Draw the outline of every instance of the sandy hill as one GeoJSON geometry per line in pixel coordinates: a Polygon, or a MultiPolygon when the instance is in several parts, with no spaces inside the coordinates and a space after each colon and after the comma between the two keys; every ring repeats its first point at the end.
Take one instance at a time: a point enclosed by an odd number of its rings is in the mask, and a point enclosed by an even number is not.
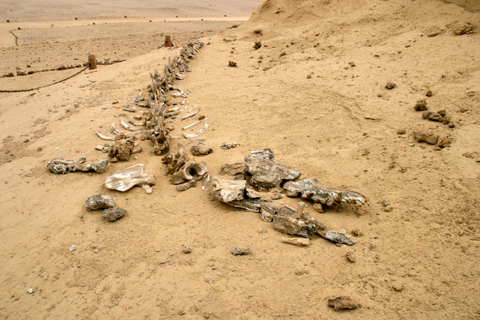
{"type": "MultiPolygon", "coordinates": [[[[89,161],[106,156],[93,148],[103,142],[93,133],[119,120],[123,104],[130,104],[150,83],[149,72],[162,67],[179,49],[159,49],[117,65],[101,66],[97,72],[84,73],[60,84],[32,92],[0,95],[1,154],[1,236],[0,315],[11,318],[150,319],[180,318],[199,319],[476,319],[480,316],[479,283],[480,135],[480,64],[479,11],[467,1],[456,4],[434,0],[400,1],[304,1],[268,0],[259,6],[247,23],[202,39],[206,44],[190,64],[192,71],[177,86],[190,92],[187,99],[207,117],[210,128],[202,135],[215,152],[202,158],[212,175],[218,175],[221,164],[241,161],[251,150],[267,147],[274,151],[276,160],[302,172],[302,177],[317,177],[326,186],[361,191],[370,200],[364,209],[335,207],[322,214],[306,209],[333,230],[343,230],[357,242],[354,246],[337,246],[316,236],[308,248],[280,243],[282,236],[255,213],[235,209],[213,200],[200,186],[180,193],[170,183],[160,157],[152,155],[150,141],[141,141],[143,151],[126,162],[110,163],[106,175],[139,162],[158,179],[151,195],[136,187],[124,194],[104,188],[105,174],[73,173],[55,176],[44,167],[54,156],[69,159],[85,156],[89,161]],[[100,213],[87,213],[83,206],[86,198],[99,192],[114,196],[116,204],[128,210],[127,216],[113,224],[102,220],[100,213]],[[326,305],[331,296],[351,296],[362,308],[338,313],[326,305]],[[429,111],[444,111],[452,125],[425,119],[413,107],[424,98],[429,111]],[[436,146],[416,141],[415,134],[427,130],[444,142],[436,146]],[[253,254],[235,257],[228,251],[236,246],[249,246],[253,254]],[[240,147],[222,151],[220,144],[236,141],[240,147]],[[193,248],[190,254],[181,253],[185,245],[193,248]],[[237,67],[229,67],[229,61],[236,62],[237,67]]],[[[172,136],[180,136],[185,121],[176,120],[172,136]]],[[[293,206],[299,201],[285,197],[278,201],[293,206]]]]}

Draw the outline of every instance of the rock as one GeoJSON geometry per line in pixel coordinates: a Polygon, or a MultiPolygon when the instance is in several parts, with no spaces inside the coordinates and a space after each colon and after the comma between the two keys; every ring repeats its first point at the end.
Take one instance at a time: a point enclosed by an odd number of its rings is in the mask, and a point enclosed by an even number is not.
{"type": "Polygon", "coordinates": [[[422,131],[415,132],[414,136],[417,141],[420,142],[425,142],[429,144],[434,145],[436,144],[438,140],[438,136],[431,132],[426,130],[422,130],[422,131]]]}
{"type": "Polygon", "coordinates": [[[404,289],[404,285],[402,284],[394,284],[392,287],[393,290],[399,292],[403,291],[404,289]]]}
{"type": "Polygon", "coordinates": [[[424,111],[422,114],[423,119],[427,119],[431,121],[434,121],[443,122],[444,118],[442,115],[436,112],[430,111],[424,111]]]}
{"type": "Polygon", "coordinates": [[[427,37],[434,37],[438,35],[443,33],[443,30],[440,28],[436,26],[433,26],[425,30],[427,37]]]}
{"type": "Polygon", "coordinates": [[[454,31],[455,35],[458,35],[469,34],[473,33],[474,26],[470,23],[466,23],[466,24],[462,26],[455,29],[454,31]]]}
{"type": "Polygon", "coordinates": [[[76,245],[72,245],[70,249],[68,250],[71,252],[76,250],[77,248],[77,246],[76,245]]]}
{"type": "Polygon", "coordinates": [[[115,207],[113,208],[105,209],[103,213],[106,220],[110,222],[113,222],[120,219],[125,216],[125,215],[127,212],[127,210],[121,208],[115,207]]]}
{"type": "Polygon", "coordinates": [[[34,289],[32,288],[31,288],[27,290],[27,293],[32,294],[34,293],[34,289]]]}
{"type": "Polygon", "coordinates": [[[234,255],[247,255],[251,254],[251,252],[249,248],[247,247],[236,247],[230,250],[230,252],[234,255]]]}
{"type": "Polygon", "coordinates": [[[240,144],[236,142],[232,142],[230,143],[226,143],[221,145],[220,148],[224,150],[226,150],[230,149],[235,148],[240,145],[240,144]]]}
{"type": "Polygon", "coordinates": [[[357,228],[352,230],[351,231],[350,233],[355,237],[359,237],[364,235],[362,231],[357,228]]]}
{"type": "Polygon", "coordinates": [[[111,208],[115,207],[114,200],[111,196],[107,195],[100,194],[98,195],[92,196],[86,199],[85,205],[88,211],[103,209],[111,208]]]}
{"type": "Polygon", "coordinates": [[[191,151],[194,156],[201,156],[211,154],[213,151],[214,150],[201,142],[200,142],[195,145],[191,147],[191,151]]]}
{"type": "Polygon", "coordinates": [[[262,43],[260,41],[256,41],[254,44],[253,48],[256,50],[257,50],[262,47],[262,43]]]}
{"type": "Polygon", "coordinates": [[[386,89],[391,90],[396,87],[396,84],[392,82],[387,82],[387,84],[385,86],[386,89]]]}
{"type": "Polygon", "coordinates": [[[286,243],[301,246],[309,246],[310,244],[310,239],[306,238],[284,238],[286,237],[280,239],[284,243],[286,243]]]}
{"type": "Polygon", "coordinates": [[[328,306],[334,308],[334,311],[347,310],[355,309],[359,307],[359,305],[349,297],[345,296],[340,296],[334,298],[328,299],[328,306]]]}
{"type": "Polygon", "coordinates": [[[420,99],[422,100],[418,100],[415,105],[414,108],[415,111],[424,111],[428,109],[427,107],[427,103],[425,99],[420,99]]]}
{"type": "Polygon", "coordinates": [[[428,97],[434,96],[433,95],[433,94],[431,90],[427,90],[426,95],[428,97]]]}
{"type": "Polygon", "coordinates": [[[451,142],[452,142],[452,138],[448,136],[444,137],[440,137],[437,142],[437,147],[442,148],[444,148],[450,146],[451,142]]]}
{"type": "Polygon", "coordinates": [[[346,258],[348,262],[353,263],[357,262],[356,261],[356,259],[352,252],[347,252],[346,254],[346,258]]]}
{"type": "Polygon", "coordinates": [[[237,67],[237,63],[233,61],[228,61],[228,66],[231,67],[237,67]]]}
{"type": "Polygon", "coordinates": [[[406,134],[406,129],[402,128],[397,130],[397,134],[401,135],[406,134]]]}
{"type": "Polygon", "coordinates": [[[184,248],[183,251],[184,254],[189,254],[193,251],[192,250],[191,248],[187,246],[187,247],[184,248]]]}

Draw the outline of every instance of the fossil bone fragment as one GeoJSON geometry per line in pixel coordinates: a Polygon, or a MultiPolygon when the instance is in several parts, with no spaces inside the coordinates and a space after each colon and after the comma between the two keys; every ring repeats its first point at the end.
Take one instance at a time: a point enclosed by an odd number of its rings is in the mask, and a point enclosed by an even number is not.
{"type": "Polygon", "coordinates": [[[333,311],[348,310],[355,309],[359,307],[359,306],[354,300],[347,296],[341,296],[337,297],[328,299],[328,306],[333,308],[335,310],[333,311]]]}
{"type": "Polygon", "coordinates": [[[136,108],[137,110],[136,106],[134,106],[130,107],[129,105],[125,105],[124,107],[123,105],[123,110],[129,112],[136,112],[136,108]]]}
{"type": "Polygon", "coordinates": [[[230,175],[234,176],[238,175],[242,175],[246,173],[248,168],[246,164],[242,162],[231,164],[226,164],[222,165],[221,170],[221,175],[230,175]]]}
{"type": "Polygon", "coordinates": [[[131,153],[140,152],[142,148],[138,146],[138,142],[131,139],[118,139],[115,143],[110,149],[108,155],[111,158],[111,162],[122,161],[129,161],[131,153]],[[139,150],[134,151],[134,147],[135,147],[137,146],[139,150]]]}
{"type": "Polygon", "coordinates": [[[114,208],[105,209],[103,213],[104,217],[107,221],[112,222],[116,221],[124,217],[127,212],[127,210],[120,208],[116,207],[112,207],[114,208]]]}
{"type": "Polygon", "coordinates": [[[111,141],[115,141],[115,138],[113,137],[109,137],[102,134],[102,133],[98,131],[94,132],[96,133],[98,137],[104,140],[111,141]]]}
{"type": "Polygon", "coordinates": [[[171,182],[175,185],[183,183],[189,181],[197,181],[203,179],[207,171],[205,165],[201,163],[197,163],[191,160],[185,163],[181,168],[172,175],[171,182]]]}
{"type": "MultiPolygon", "coordinates": [[[[190,140],[187,142],[181,145],[183,145],[183,147],[184,147],[196,141],[205,141],[205,138],[201,137],[199,138],[190,140]]],[[[179,139],[182,137],[176,137],[175,138],[179,139]]],[[[174,138],[173,136],[172,139],[174,138]]]]}
{"type": "Polygon", "coordinates": [[[179,92],[177,93],[173,93],[171,94],[173,98],[174,97],[179,97],[184,95],[184,91],[182,89],[175,87],[171,87],[170,90],[175,90],[179,92]]]}
{"type": "Polygon", "coordinates": [[[202,142],[198,142],[198,143],[191,147],[191,151],[194,156],[201,156],[211,154],[213,151],[214,150],[203,143],[202,142]]]}
{"type": "Polygon", "coordinates": [[[148,174],[144,172],[144,164],[138,164],[124,169],[123,169],[107,177],[105,183],[106,188],[123,192],[128,190],[135,186],[141,186],[145,183],[149,185],[155,185],[156,182],[153,174],[148,174]]]}
{"type": "Polygon", "coordinates": [[[209,125],[207,122],[204,127],[197,132],[193,134],[182,133],[183,137],[186,139],[192,139],[203,133],[208,129],[209,125]]]}
{"type": "Polygon", "coordinates": [[[142,129],[134,128],[130,127],[128,124],[123,121],[123,119],[120,119],[120,123],[124,129],[125,128],[127,130],[136,132],[140,132],[141,130],[142,129]]]}
{"type": "Polygon", "coordinates": [[[301,246],[309,246],[310,244],[310,239],[306,238],[287,238],[285,237],[280,240],[284,243],[286,243],[301,246]]]}
{"type": "Polygon", "coordinates": [[[65,174],[70,172],[81,171],[85,172],[94,171],[98,173],[102,173],[105,172],[107,164],[108,164],[108,160],[104,159],[105,160],[99,160],[93,163],[87,164],[83,164],[86,159],[82,157],[75,160],[65,160],[62,158],[55,158],[50,161],[46,166],[51,172],[59,174],[65,174]]]}
{"type": "Polygon", "coordinates": [[[182,130],[186,130],[198,124],[199,124],[208,119],[209,118],[204,118],[202,119],[197,121],[193,123],[192,123],[189,125],[182,127],[182,130]]]}
{"type": "Polygon", "coordinates": [[[316,203],[320,203],[326,206],[331,206],[336,203],[349,203],[361,206],[365,204],[367,200],[365,196],[357,192],[345,190],[326,188],[321,187],[320,182],[316,179],[302,179],[304,180],[290,181],[284,184],[283,187],[286,191],[287,196],[292,197],[300,197],[303,199],[309,199],[316,203]]]}
{"type": "Polygon", "coordinates": [[[115,206],[114,200],[111,196],[102,194],[92,196],[86,199],[85,205],[88,211],[103,209],[112,208],[115,206]]]}
{"type": "Polygon", "coordinates": [[[194,116],[200,111],[200,107],[199,107],[190,113],[181,118],[181,120],[185,120],[194,116]]]}
{"type": "Polygon", "coordinates": [[[146,122],[143,118],[143,121],[135,121],[128,117],[128,122],[133,125],[136,126],[145,126],[146,122]]]}
{"type": "Polygon", "coordinates": [[[226,143],[220,146],[221,149],[226,150],[233,148],[235,148],[240,145],[240,144],[236,142],[232,142],[230,143],[226,143]]]}
{"type": "Polygon", "coordinates": [[[105,153],[108,153],[111,149],[113,147],[109,146],[99,146],[101,145],[97,146],[96,145],[95,150],[101,151],[105,153]]]}
{"type": "Polygon", "coordinates": [[[261,150],[251,151],[251,155],[246,157],[247,171],[251,176],[250,182],[257,190],[267,190],[280,185],[284,180],[294,180],[300,177],[301,173],[296,171],[285,165],[283,165],[273,160],[273,152],[269,149],[263,149],[261,150]]]}

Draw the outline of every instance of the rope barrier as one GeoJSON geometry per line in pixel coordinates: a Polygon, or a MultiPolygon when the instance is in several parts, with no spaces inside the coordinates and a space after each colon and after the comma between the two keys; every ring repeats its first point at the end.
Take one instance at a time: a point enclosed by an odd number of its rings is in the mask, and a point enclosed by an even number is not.
{"type": "Polygon", "coordinates": [[[54,85],[65,81],[81,73],[90,67],[88,66],[78,72],[63,79],[49,84],[34,88],[27,89],[9,90],[0,90],[0,93],[11,93],[26,92],[36,90],[54,85]]]}

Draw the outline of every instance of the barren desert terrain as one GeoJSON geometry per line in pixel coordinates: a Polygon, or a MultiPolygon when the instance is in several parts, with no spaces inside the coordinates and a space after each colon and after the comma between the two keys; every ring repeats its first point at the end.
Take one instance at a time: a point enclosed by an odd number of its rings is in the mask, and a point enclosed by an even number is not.
{"type": "MultiPolygon", "coordinates": [[[[150,10],[130,6],[131,1],[106,1],[97,6],[84,1],[73,7],[61,1],[55,6],[46,0],[35,7],[7,1],[0,4],[0,42],[2,57],[0,76],[11,73],[15,76],[0,78],[0,274],[0,318],[5,319],[468,319],[480,319],[480,12],[478,1],[407,0],[285,0],[241,1],[234,5],[219,0],[212,9],[206,1],[163,2],[150,10]],[[171,124],[171,152],[177,152],[177,143],[187,143],[181,133],[195,134],[206,122],[209,127],[201,136],[214,151],[206,156],[191,157],[206,166],[211,176],[219,177],[222,164],[241,162],[253,149],[270,148],[278,162],[302,173],[301,178],[318,178],[325,187],[354,190],[369,199],[365,206],[333,205],[318,213],[307,200],[307,214],[356,242],[353,246],[334,244],[314,234],[309,246],[297,246],[280,242],[286,236],[261,219],[261,214],[236,208],[217,201],[201,184],[180,193],[172,183],[160,156],[153,153],[151,140],[138,141],[143,152],[132,154],[129,161],[109,162],[105,173],[72,172],[62,175],[52,173],[45,167],[52,158],[74,159],[85,156],[87,164],[109,156],[94,148],[105,143],[94,132],[112,136],[109,126],[134,115],[141,116],[145,108],[129,113],[122,107],[133,106],[140,92],[146,98],[153,71],[163,72],[164,66],[195,38],[205,44],[188,63],[191,70],[173,85],[184,91],[185,96],[171,99],[172,107],[188,105],[201,108],[196,117],[181,121],[188,107],[171,124]],[[124,193],[105,188],[105,177],[135,164],[143,164],[147,173],[156,175],[151,195],[138,186],[124,193]],[[85,200],[96,193],[109,195],[128,213],[115,223],[104,220],[101,211],[86,211],[85,200]],[[86,70],[65,81],[36,90],[10,93],[54,83],[81,71],[83,67],[21,75],[16,74],[85,64],[89,54],[95,54],[98,62],[125,60],[119,63],[99,65],[97,70],[86,70]],[[329,297],[348,296],[358,304],[357,309],[336,311],[328,306],[329,297]],[[236,256],[229,251],[236,246],[248,246],[252,254],[236,256]],[[188,130],[180,129],[203,116],[208,119],[188,130]],[[435,138],[433,145],[419,140],[420,133],[435,138]],[[173,37],[173,48],[163,47],[166,34],[173,37]],[[222,149],[221,144],[237,142],[236,148],[222,149]]],[[[284,196],[271,203],[296,207],[300,199],[287,197],[280,187],[273,189],[284,196]]],[[[262,197],[273,198],[274,192],[261,192],[262,197]]]]}

